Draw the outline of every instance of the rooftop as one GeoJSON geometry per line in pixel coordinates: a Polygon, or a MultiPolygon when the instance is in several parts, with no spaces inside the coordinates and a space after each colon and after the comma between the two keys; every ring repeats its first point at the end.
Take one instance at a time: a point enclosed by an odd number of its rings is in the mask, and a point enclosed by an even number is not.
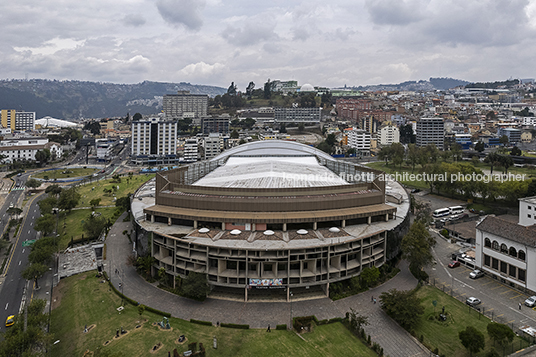
{"type": "Polygon", "coordinates": [[[482,231],[497,235],[528,246],[536,247],[536,225],[525,227],[513,222],[508,221],[491,215],[488,215],[475,227],[482,231]]]}

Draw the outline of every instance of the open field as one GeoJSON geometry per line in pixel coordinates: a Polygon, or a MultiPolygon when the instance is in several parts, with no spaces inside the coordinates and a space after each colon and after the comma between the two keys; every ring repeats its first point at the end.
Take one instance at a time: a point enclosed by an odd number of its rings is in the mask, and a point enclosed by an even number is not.
{"type": "Polygon", "coordinates": [[[147,312],[140,316],[136,307],[126,304],[123,312],[117,312],[116,308],[120,306],[121,300],[109,287],[107,283],[101,283],[101,279],[95,277],[95,271],[63,279],[54,291],[51,321],[51,331],[60,342],[53,346],[51,352],[51,356],[82,356],[85,350],[95,351],[100,350],[106,351],[115,356],[168,356],[168,352],[176,348],[180,352],[186,351],[188,342],[201,342],[205,347],[207,356],[326,356],[376,356],[340,323],[318,326],[311,332],[303,335],[305,342],[292,331],[277,331],[273,325],[270,334],[264,329],[255,329],[243,330],[199,325],[175,318],[170,318],[172,331],[162,331],[151,323],[163,320],[160,316],[147,312]],[[117,330],[122,327],[129,332],[118,339],[113,339],[117,330]],[[163,348],[153,354],[149,352],[156,343],[163,343],[163,348]],[[187,343],[179,345],[176,341],[183,333],[187,339],[187,343]],[[218,345],[217,351],[212,348],[213,335],[217,338],[218,345]],[[83,333],[85,325],[90,326],[97,325],[87,333],[83,333]],[[105,347],[105,341],[112,341],[105,347]],[[143,326],[136,329],[137,324],[143,326]]]}
{"type": "Polygon", "coordinates": [[[59,168],[61,169],[53,170],[41,171],[31,175],[34,178],[53,180],[54,178],[61,179],[69,178],[82,177],[90,175],[99,171],[99,170],[92,168],[59,168]]]}
{"type": "MultiPolygon", "coordinates": [[[[424,343],[433,350],[438,347],[440,355],[451,356],[469,356],[469,353],[461,343],[458,334],[468,326],[473,326],[485,335],[486,341],[486,345],[485,352],[489,351],[495,344],[488,336],[486,327],[492,320],[482,315],[472,308],[437,289],[430,286],[424,286],[417,291],[417,297],[420,298],[425,310],[420,322],[415,331],[415,335],[419,338],[422,334],[424,343]],[[447,321],[443,322],[433,318],[441,312],[444,305],[447,316],[447,321]],[[433,305],[433,300],[437,302],[436,306],[433,305]]],[[[518,349],[522,340],[518,337],[514,337],[513,345],[518,349]]],[[[495,345],[496,350],[502,354],[502,349],[499,345],[495,345]]],[[[484,355],[481,351],[479,355],[484,355]]]]}

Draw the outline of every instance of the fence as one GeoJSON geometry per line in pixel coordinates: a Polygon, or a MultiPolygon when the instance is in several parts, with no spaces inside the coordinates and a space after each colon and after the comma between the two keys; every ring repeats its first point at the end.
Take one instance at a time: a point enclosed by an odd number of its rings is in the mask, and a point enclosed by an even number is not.
{"type": "MultiPolygon", "coordinates": [[[[509,322],[504,316],[493,309],[486,310],[484,307],[467,305],[468,314],[477,314],[479,319],[483,317],[489,318],[491,321],[507,325],[521,338],[519,341],[515,341],[509,344],[502,346],[496,343],[495,348],[502,356],[506,356],[510,354],[530,346],[536,344],[536,337],[528,334],[520,329],[525,326],[516,325],[512,322],[509,322]]],[[[430,279],[429,283],[445,293],[465,304],[466,297],[458,292],[450,285],[442,283],[433,278],[434,279],[430,279]]]]}

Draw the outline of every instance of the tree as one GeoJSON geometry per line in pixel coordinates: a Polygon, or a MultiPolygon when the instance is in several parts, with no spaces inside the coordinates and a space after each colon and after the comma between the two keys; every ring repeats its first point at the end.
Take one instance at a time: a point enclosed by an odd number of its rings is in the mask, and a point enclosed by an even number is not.
{"type": "Polygon", "coordinates": [[[411,124],[405,124],[407,125],[402,125],[400,128],[400,142],[404,144],[412,144],[416,142],[416,136],[414,133],[413,128],[411,124]]]}
{"type": "Polygon", "coordinates": [[[48,269],[48,267],[40,263],[35,263],[30,265],[25,269],[21,272],[21,275],[24,279],[29,280],[33,280],[35,281],[36,289],[38,289],[38,279],[40,279],[48,269]]]}
{"type": "Polygon", "coordinates": [[[239,137],[239,132],[238,134],[237,130],[233,130],[230,135],[230,138],[234,139],[238,139],[239,137]]]}
{"type": "Polygon", "coordinates": [[[249,97],[247,98],[251,98],[253,91],[255,87],[255,84],[252,80],[248,85],[246,89],[246,95],[249,97]]]}
{"type": "Polygon", "coordinates": [[[335,134],[331,133],[330,135],[329,133],[325,140],[327,144],[331,147],[333,147],[336,142],[336,138],[335,134]]]}
{"type": "Polygon", "coordinates": [[[499,143],[503,145],[504,146],[508,144],[509,143],[509,139],[508,136],[504,135],[502,135],[499,140],[499,143]]]}
{"type": "Polygon", "coordinates": [[[305,128],[305,127],[304,123],[299,123],[298,126],[298,130],[299,132],[303,132],[305,128]]]}
{"type": "Polygon", "coordinates": [[[485,149],[485,145],[482,141],[478,141],[475,145],[474,149],[479,152],[483,152],[485,149]]]}
{"type": "Polygon", "coordinates": [[[367,267],[363,269],[360,275],[360,276],[362,280],[366,285],[368,287],[370,286],[377,281],[380,276],[380,272],[378,268],[374,266],[372,267],[367,267]]]}
{"type": "Polygon", "coordinates": [[[69,212],[77,205],[81,197],[81,195],[77,192],[76,187],[72,187],[70,188],[62,191],[60,194],[58,201],[58,206],[59,208],[69,212]]]}
{"type": "Polygon", "coordinates": [[[522,155],[522,151],[516,146],[514,146],[510,152],[510,155],[515,156],[520,156],[522,155]]]}
{"type": "Polygon", "coordinates": [[[419,271],[433,261],[432,248],[436,243],[434,238],[430,234],[424,225],[421,221],[417,221],[412,224],[408,233],[402,238],[401,247],[403,258],[408,260],[410,266],[410,270],[415,271],[419,271]]]}
{"type": "Polygon", "coordinates": [[[95,207],[99,206],[101,200],[100,198],[96,198],[91,200],[90,199],[89,203],[93,210],[95,209],[95,207]]]}
{"type": "Polygon", "coordinates": [[[50,195],[59,196],[63,189],[58,185],[56,184],[49,186],[45,189],[45,193],[49,194],[50,195]]]}
{"type": "Polygon", "coordinates": [[[11,216],[16,216],[20,215],[23,211],[21,208],[17,207],[10,207],[5,211],[11,216]]]}
{"type": "Polygon", "coordinates": [[[331,155],[332,151],[332,148],[325,140],[318,144],[316,148],[330,155],[331,155]]]}
{"type": "Polygon", "coordinates": [[[488,334],[492,340],[502,346],[507,343],[511,343],[515,335],[511,328],[507,325],[494,322],[490,322],[487,326],[487,330],[488,334]]]}
{"type": "Polygon", "coordinates": [[[129,196],[125,196],[117,199],[115,203],[116,207],[120,208],[124,211],[130,211],[130,198],[129,196]]]}
{"type": "Polygon", "coordinates": [[[50,160],[51,156],[50,150],[45,148],[45,149],[37,151],[35,154],[35,160],[39,162],[41,165],[42,166],[48,162],[50,160]]]}
{"type": "Polygon", "coordinates": [[[504,169],[504,173],[507,173],[509,167],[513,166],[513,161],[511,157],[509,156],[501,155],[499,160],[501,167],[502,165],[504,169]]]}
{"type": "Polygon", "coordinates": [[[44,237],[50,234],[54,231],[56,224],[56,219],[52,214],[48,213],[44,214],[38,218],[36,223],[34,227],[36,231],[42,231],[44,237]]]}
{"type": "Polygon", "coordinates": [[[463,346],[469,351],[471,356],[474,353],[476,353],[485,348],[485,338],[483,334],[475,328],[471,326],[467,326],[466,329],[459,332],[459,338],[463,346]]]}
{"type": "Polygon", "coordinates": [[[412,166],[412,173],[414,170],[416,165],[419,161],[419,148],[414,144],[409,144],[408,146],[407,155],[407,159],[408,163],[412,166]]]}
{"type": "Polygon", "coordinates": [[[350,326],[353,331],[357,332],[362,328],[360,327],[365,326],[369,324],[368,321],[368,317],[366,316],[360,315],[357,311],[352,308],[350,308],[349,316],[349,320],[350,326]]]}
{"type": "Polygon", "coordinates": [[[25,185],[30,188],[36,188],[40,186],[41,186],[41,182],[33,178],[26,181],[25,185]]]}
{"type": "Polygon", "coordinates": [[[412,291],[400,291],[396,289],[392,289],[387,292],[383,292],[380,296],[380,301],[382,309],[400,325],[407,330],[412,330],[419,321],[420,317],[424,312],[424,308],[421,304],[420,300],[414,297],[412,291]]]}
{"type": "Polygon", "coordinates": [[[227,94],[231,96],[235,96],[237,93],[237,86],[233,83],[235,82],[232,82],[227,91],[227,94]]]}
{"type": "Polygon", "coordinates": [[[187,277],[183,280],[182,284],[181,289],[184,295],[193,299],[203,301],[206,297],[210,289],[208,283],[206,274],[190,272],[187,277]]]}
{"type": "Polygon", "coordinates": [[[489,164],[490,166],[490,173],[493,174],[493,168],[498,165],[500,164],[500,155],[494,152],[491,152],[485,157],[484,162],[489,164]]]}
{"type": "Polygon", "coordinates": [[[88,239],[92,240],[93,239],[97,239],[106,227],[107,223],[105,218],[102,216],[97,216],[91,213],[82,224],[83,229],[86,234],[88,239]]]}
{"type": "Polygon", "coordinates": [[[391,159],[391,150],[390,146],[383,146],[378,154],[378,158],[381,160],[385,160],[385,164],[388,165],[388,163],[391,159]]]}
{"type": "Polygon", "coordinates": [[[268,80],[264,85],[264,99],[270,99],[271,97],[271,83],[269,78],[268,80]]]}
{"type": "Polygon", "coordinates": [[[394,143],[390,145],[390,150],[392,159],[395,166],[397,165],[401,166],[402,162],[403,164],[404,158],[405,150],[402,144],[398,143],[394,143]]]}
{"type": "Polygon", "coordinates": [[[142,119],[143,118],[141,114],[139,113],[135,113],[132,118],[134,122],[135,121],[138,121],[142,119]]]}

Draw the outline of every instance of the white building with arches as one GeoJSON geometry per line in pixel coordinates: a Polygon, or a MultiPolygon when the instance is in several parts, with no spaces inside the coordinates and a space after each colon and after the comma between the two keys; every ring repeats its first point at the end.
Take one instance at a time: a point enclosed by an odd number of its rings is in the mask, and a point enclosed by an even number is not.
{"type": "MultiPolygon", "coordinates": [[[[476,227],[476,242],[475,251],[476,265],[489,274],[504,283],[508,283],[524,290],[536,293],[536,225],[521,225],[521,215],[526,214],[523,209],[520,209],[520,223],[511,222],[491,215],[484,218],[476,227]]],[[[531,198],[520,199],[520,207],[524,203],[531,198]]]]}

